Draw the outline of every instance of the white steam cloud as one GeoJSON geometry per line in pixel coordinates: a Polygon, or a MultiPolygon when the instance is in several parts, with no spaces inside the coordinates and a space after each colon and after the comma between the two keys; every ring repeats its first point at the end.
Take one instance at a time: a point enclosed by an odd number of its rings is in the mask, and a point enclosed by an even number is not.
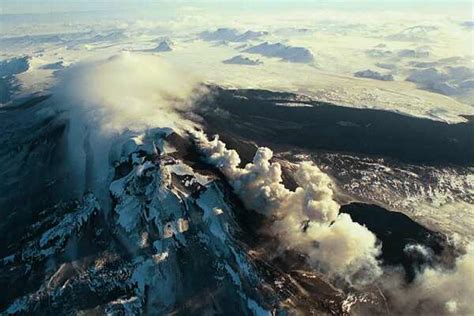
{"type": "Polygon", "coordinates": [[[176,110],[185,110],[191,105],[189,101],[196,92],[198,85],[198,80],[193,76],[168,63],[160,57],[124,52],[104,60],[81,63],[65,71],[61,77],[61,81],[54,91],[55,97],[65,104],[68,110],[76,111],[75,115],[84,116],[88,124],[97,123],[102,132],[117,132],[125,129],[142,131],[149,127],[169,127],[177,129],[187,126],[192,123],[184,120],[176,110]]]}
{"type": "Polygon", "coordinates": [[[386,287],[385,291],[390,292],[390,299],[394,301],[392,305],[402,308],[403,314],[432,315],[474,315],[474,306],[473,302],[474,294],[474,243],[467,245],[467,250],[465,254],[456,259],[455,266],[451,269],[434,268],[430,267],[426,268],[418,274],[413,284],[407,286],[400,283],[400,278],[396,275],[394,280],[382,282],[386,287]]]}
{"type": "Polygon", "coordinates": [[[284,247],[298,250],[306,254],[311,264],[328,273],[345,277],[347,281],[358,284],[370,282],[382,274],[376,258],[380,252],[375,235],[365,227],[352,221],[348,214],[339,214],[340,205],[334,201],[330,178],[312,163],[306,162],[299,164],[294,178],[299,186],[295,191],[288,190],[283,184],[281,167],[279,163],[270,161],[273,154],[269,148],[258,148],[252,163],[248,163],[244,168],[239,168],[240,160],[237,151],[227,149],[225,144],[216,137],[209,141],[204,133],[196,132],[192,135],[198,147],[206,156],[208,162],[219,168],[228,179],[236,193],[240,196],[247,207],[269,216],[276,218],[272,226],[273,233],[277,236],[284,247]]]}

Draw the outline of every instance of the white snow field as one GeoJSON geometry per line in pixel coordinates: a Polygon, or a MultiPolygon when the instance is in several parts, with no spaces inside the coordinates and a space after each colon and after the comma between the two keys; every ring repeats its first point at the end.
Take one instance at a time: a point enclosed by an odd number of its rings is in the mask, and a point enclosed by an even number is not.
{"type": "MultiPolygon", "coordinates": [[[[131,5],[127,6],[127,13],[109,8],[92,12],[56,13],[52,4],[49,15],[42,14],[40,8],[33,5],[31,14],[0,14],[0,70],[2,86],[15,87],[15,95],[2,97],[1,103],[7,103],[11,98],[44,91],[54,82],[55,72],[80,61],[111,56],[123,51],[155,55],[181,67],[201,81],[230,87],[247,88],[260,88],[298,92],[317,100],[358,107],[379,108],[443,121],[456,122],[466,120],[459,115],[474,115],[473,98],[474,92],[472,37],[469,12],[462,5],[449,7],[433,5],[429,8],[403,5],[388,8],[376,6],[366,7],[370,11],[351,10],[351,6],[281,5],[283,10],[270,10],[258,5],[241,8],[235,3],[217,11],[216,6],[194,6],[177,3],[169,12],[156,4],[143,8],[131,5]],[[373,80],[373,76],[362,75],[355,78],[353,74],[368,69],[394,81],[373,80]],[[245,67],[255,59],[259,58],[258,67],[245,67]],[[234,13],[239,10],[238,19],[234,13]]],[[[4,4],[4,13],[17,12],[18,8],[4,4]]]]}

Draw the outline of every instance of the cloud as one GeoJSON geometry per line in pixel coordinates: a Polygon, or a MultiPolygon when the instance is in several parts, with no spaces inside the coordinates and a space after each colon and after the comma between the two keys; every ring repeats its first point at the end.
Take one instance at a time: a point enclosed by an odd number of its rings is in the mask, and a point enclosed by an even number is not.
{"type": "Polygon", "coordinates": [[[95,123],[102,132],[117,132],[125,129],[142,131],[149,127],[161,126],[179,129],[190,122],[183,119],[177,110],[183,110],[189,107],[192,102],[188,102],[196,92],[199,82],[197,78],[168,63],[161,57],[129,53],[125,52],[104,60],[85,62],[71,67],[60,75],[60,82],[53,90],[53,95],[71,111],[76,112],[75,115],[84,116],[89,125],[95,123]]]}
{"type": "Polygon", "coordinates": [[[332,180],[316,166],[309,162],[300,163],[293,177],[298,185],[295,191],[291,191],[284,186],[282,179],[282,171],[279,163],[271,161],[273,153],[269,148],[259,148],[252,162],[241,168],[239,155],[236,151],[227,149],[225,144],[216,137],[209,141],[203,132],[195,132],[193,136],[198,148],[205,156],[207,161],[221,170],[247,207],[274,219],[271,229],[274,235],[278,237],[283,249],[289,248],[300,251],[308,256],[308,262],[328,274],[343,276],[349,282],[356,284],[371,282],[381,274],[381,270],[376,259],[380,252],[375,235],[366,228],[352,221],[348,214],[339,214],[340,205],[333,199],[332,180]]]}
{"type": "Polygon", "coordinates": [[[467,250],[465,254],[457,258],[453,268],[449,269],[437,267],[428,267],[418,274],[413,284],[407,286],[402,284],[398,276],[390,282],[386,280],[383,283],[390,300],[393,300],[393,305],[401,309],[400,312],[407,314],[430,315],[470,315],[474,314],[474,306],[471,301],[474,296],[474,243],[467,245],[467,250]]]}
{"type": "Polygon", "coordinates": [[[467,253],[456,260],[454,269],[450,270],[445,270],[438,268],[428,268],[420,274],[415,282],[415,290],[424,298],[435,298],[446,307],[447,311],[462,314],[470,314],[474,313],[474,307],[472,304],[472,299],[474,296],[474,244],[470,244],[467,249],[467,253]]]}

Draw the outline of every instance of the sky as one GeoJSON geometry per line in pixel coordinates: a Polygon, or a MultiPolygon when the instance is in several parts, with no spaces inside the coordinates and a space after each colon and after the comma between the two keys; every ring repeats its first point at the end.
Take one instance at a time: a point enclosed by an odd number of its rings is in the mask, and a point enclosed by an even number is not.
{"type": "Polygon", "coordinates": [[[169,0],[154,1],[146,0],[96,0],[92,1],[84,0],[19,0],[15,1],[7,0],[0,0],[0,14],[44,14],[60,12],[115,11],[136,11],[152,9],[158,11],[172,11],[179,7],[193,7],[207,9],[232,10],[258,10],[267,11],[287,9],[310,8],[314,9],[321,8],[332,8],[352,10],[388,9],[390,10],[419,9],[428,11],[442,8],[450,10],[473,10],[472,1],[462,0],[387,0],[382,1],[368,0],[301,0],[297,1],[283,0],[212,0],[201,0],[191,1],[169,0]]]}

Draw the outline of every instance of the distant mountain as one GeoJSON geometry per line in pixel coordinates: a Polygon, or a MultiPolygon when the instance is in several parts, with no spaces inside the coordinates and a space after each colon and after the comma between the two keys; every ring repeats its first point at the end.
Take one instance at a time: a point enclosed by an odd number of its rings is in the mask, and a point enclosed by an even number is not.
{"type": "Polygon", "coordinates": [[[448,80],[448,76],[437,69],[435,68],[427,68],[429,69],[417,70],[412,72],[412,74],[405,80],[409,81],[422,84],[429,84],[435,82],[439,82],[448,80]]]}
{"type": "Polygon", "coordinates": [[[312,53],[309,49],[302,47],[297,47],[289,46],[279,43],[271,44],[267,42],[248,48],[244,52],[255,54],[259,54],[263,56],[270,57],[276,57],[280,58],[285,61],[297,63],[310,63],[314,61],[314,57],[312,53]]]}
{"type": "Polygon", "coordinates": [[[417,42],[415,41],[425,40],[432,35],[433,35],[439,30],[437,26],[433,26],[429,25],[428,26],[420,25],[416,25],[418,26],[413,26],[405,29],[398,33],[390,35],[386,37],[387,40],[396,41],[412,41],[417,42]]]}
{"type": "Polygon", "coordinates": [[[422,58],[429,57],[429,51],[425,50],[421,50],[405,49],[401,49],[397,54],[398,57],[418,58],[422,58]]]}
{"type": "Polygon", "coordinates": [[[474,29],[474,20],[472,21],[466,21],[461,23],[461,26],[468,29],[474,29]]]}
{"type": "Polygon", "coordinates": [[[355,77],[363,78],[367,78],[372,79],[384,81],[393,81],[394,79],[393,75],[391,74],[384,74],[386,75],[379,73],[379,72],[367,69],[368,70],[359,71],[355,73],[354,74],[355,77]]]}
{"type": "Polygon", "coordinates": [[[376,66],[380,68],[391,70],[394,70],[398,67],[394,64],[388,63],[376,63],[376,66]]]}
{"type": "Polygon", "coordinates": [[[30,56],[23,56],[21,57],[17,57],[0,61],[0,104],[3,104],[9,102],[18,89],[20,85],[15,75],[25,72],[30,68],[30,56]]]}
{"type": "Polygon", "coordinates": [[[30,46],[40,46],[44,44],[59,44],[65,41],[58,35],[24,35],[26,36],[10,37],[0,38],[0,46],[3,50],[7,48],[10,49],[13,47],[17,49],[30,46]]]}
{"type": "Polygon", "coordinates": [[[238,55],[224,61],[221,63],[227,64],[231,64],[250,65],[259,65],[264,63],[258,59],[254,60],[247,57],[240,55],[238,55]]]}
{"type": "Polygon", "coordinates": [[[57,70],[65,68],[65,64],[64,61],[60,61],[56,62],[48,64],[41,66],[41,69],[50,70],[57,70]]]}
{"type": "Polygon", "coordinates": [[[90,41],[91,42],[116,42],[124,40],[128,38],[121,30],[116,30],[109,33],[101,34],[99,34],[93,37],[90,41]]]}
{"type": "Polygon", "coordinates": [[[173,51],[174,44],[171,40],[167,39],[165,39],[160,42],[159,42],[158,46],[154,47],[154,48],[138,50],[138,51],[143,52],[149,52],[153,53],[164,52],[168,52],[173,51]]]}
{"type": "Polygon", "coordinates": [[[267,32],[261,32],[253,31],[249,30],[241,34],[238,30],[230,28],[220,28],[215,31],[205,31],[200,33],[199,37],[206,41],[218,41],[239,42],[243,42],[257,39],[267,34],[267,32]]]}
{"type": "Polygon", "coordinates": [[[26,56],[22,56],[24,57],[17,57],[1,61],[0,62],[0,77],[9,76],[21,73],[27,71],[29,68],[30,57],[26,56]]]}
{"type": "Polygon", "coordinates": [[[156,52],[165,52],[172,51],[173,49],[174,44],[169,40],[162,40],[157,47],[153,49],[152,50],[156,52]]]}
{"type": "Polygon", "coordinates": [[[267,34],[267,32],[260,32],[248,30],[244,33],[238,36],[235,41],[240,42],[257,39],[267,34]]]}
{"type": "Polygon", "coordinates": [[[393,53],[391,50],[376,48],[372,49],[369,49],[365,51],[365,52],[368,57],[375,58],[379,58],[390,57],[394,54],[393,53]]]}
{"type": "Polygon", "coordinates": [[[471,68],[461,66],[459,67],[445,67],[443,69],[432,67],[424,69],[414,69],[411,73],[405,80],[416,83],[419,87],[446,95],[454,95],[463,93],[472,88],[472,82],[474,78],[474,70],[471,68]]]}

